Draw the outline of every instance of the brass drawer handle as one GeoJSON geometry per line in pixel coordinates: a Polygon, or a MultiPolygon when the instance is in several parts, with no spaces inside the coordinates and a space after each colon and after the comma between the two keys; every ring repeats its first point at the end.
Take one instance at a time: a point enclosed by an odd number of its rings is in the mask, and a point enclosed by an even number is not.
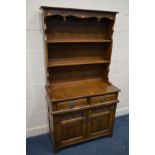
{"type": "Polygon", "coordinates": [[[99,101],[102,102],[106,101],[105,100],[105,98],[103,98],[99,101]]]}
{"type": "Polygon", "coordinates": [[[72,100],[70,103],[69,101],[69,107],[72,108],[76,105],[75,104],[72,100]]]}

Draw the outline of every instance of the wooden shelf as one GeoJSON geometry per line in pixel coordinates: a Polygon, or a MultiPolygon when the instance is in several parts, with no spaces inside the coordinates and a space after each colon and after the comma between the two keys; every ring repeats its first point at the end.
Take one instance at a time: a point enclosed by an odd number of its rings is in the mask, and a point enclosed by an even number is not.
{"type": "Polygon", "coordinates": [[[48,67],[52,67],[63,66],[70,66],[77,65],[92,64],[100,64],[109,63],[111,62],[100,57],[91,57],[87,58],[87,57],[85,58],[61,58],[49,59],[48,62],[48,67]]]}
{"type": "Polygon", "coordinates": [[[47,43],[97,43],[108,42],[112,42],[112,40],[104,39],[47,39],[47,43]]]}
{"type": "Polygon", "coordinates": [[[57,83],[50,85],[47,89],[49,94],[52,99],[53,102],[64,101],[64,100],[75,99],[83,97],[87,97],[92,96],[106,94],[114,92],[118,92],[119,90],[119,89],[112,85],[107,82],[106,82],[101,79],[92,79],[88,80],[75,81],[62,83],[57,83]]]}

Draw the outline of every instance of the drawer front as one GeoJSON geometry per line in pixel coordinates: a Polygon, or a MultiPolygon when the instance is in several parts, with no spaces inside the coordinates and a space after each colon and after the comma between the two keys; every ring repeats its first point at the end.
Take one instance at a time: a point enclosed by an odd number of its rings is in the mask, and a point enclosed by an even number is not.
{"type": "Polygon", "coordinates": [[[87,99],[77,99],[79,100],[74,100],[63,102],[58,102],[57,105],[57,110],[63,110],[75,108],[85,106],[87,105],[87,99]]]}
{"type": "Polygon", "coordinates": [[[107,94],[109,95],[105,95],[99,96],[91,97],[90,102],[92,104],[97,104],[110,101],[117,100],[117,94],[107,94]]]}

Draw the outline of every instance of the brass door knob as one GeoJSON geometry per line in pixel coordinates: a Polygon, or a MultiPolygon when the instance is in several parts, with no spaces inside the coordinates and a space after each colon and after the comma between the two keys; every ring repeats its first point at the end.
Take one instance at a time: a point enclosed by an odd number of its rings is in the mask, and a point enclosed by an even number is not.
{"type": "Polygon", "coordinates": [[[69,102],[70,109],[71,108],[73,108],[75,104],[72,100],[71,102],[69,102]]]}

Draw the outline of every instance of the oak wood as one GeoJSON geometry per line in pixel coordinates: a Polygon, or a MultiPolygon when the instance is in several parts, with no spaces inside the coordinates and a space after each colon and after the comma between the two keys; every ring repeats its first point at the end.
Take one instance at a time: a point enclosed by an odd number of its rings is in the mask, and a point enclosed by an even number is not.
{"type": "MultiPolygon", "coordinates": [[[[68,109],[57,111],[50,111],[50,114],[54,115],[52,116],[56,115],[63,114],[71,112],[75,112],[83,110],[86,110],[92,108],[100,107],[104,105],[110,105],[115,104],[119,102],[119,100],[114,100],[110,101],[102,103],[91,105],[90,105],[88,101],[88,105],[75,108],[68,109]]],[[[88,99],[89,101],[89,98],[88,99]]]]}
{"type": "Polygon", "coordinates": [[[52,100],[52,102],[64,101],[65,100],[72,99],[76,99],[82,97],[87,97],[97,95],[99,95],[111,93],[113,92],[116,93],[120,90],[119,89],[111,85],[106,82],[105,82],[101,79],[95,79],[91,80],[87,80],[72,82],[61,83],[50,85],[48,89],[52,92],[50,93],[49,91],[49,94],[52,100]]]}
{"type": "Polygon", "coordinates": [[[57,44],[49,44],[48,47],[48,58],[49,56],[48,62],[48,66],[51,67],[56,66],[60,66],[67,65],[65,66],[72,65],[88,64],[109,63],[110,61],[110,53],[109,53],[111,46],[111,44],[107,43],[91,43],[93,44],[85,43],[73,43],[72,46],[68,43],[64,44],[60,44],[56,43],[57,44]]]}
{"type": "Polygon", "coordinates": [[[100,64],[109,63],[110,61],[104,59],[99,57],[97,58],[98,57],[94,58],[96,57],[93,58],[89,57],[91,58],[87,57],[89,58],[74,58],[74,60],[73,62],[73,58],[61,58],[53,59],[49,59],[48,63],[48,67],[52,67],[63,66],[70,66],[77,65],[92,64],[100,64]]]}
{"type": "Polygon", "coordinates": [[[110,14],[111,13],[115,15],[115,14],[120,12],[115,11],[111,11],[103,10],[105,11],[101,10],[93,10],[85,9],[71,8],[55,7],[47,6],[41,6],[40,9],[45,10],[53,11],[54,10],[59,10],[60,12],[60,10],[64,11],[64,10],[68,11],[68,10],[72,11],[76,11],[81,12],[81,11],[94,13],[95,12],[101,12],[103,15],[103,13],[107,13],[110,14]]]}
{"type": "Polygon", "coordinates": [[[116,104],[112,104],[112,105],[105,105],[99,108],[95,108],[91,109],[78,111],[73,113],[74,112],[68,112],[54,116],[54,121],[56,117],[60,121],[56,121],[58,126],[59,126],[59,129],[55,131],[56,136],[60,138],[57,138],[58,148],[62,148],[62,147],[66,146],[80,142],[88,140],[107,135],[111,134],[112,127],[112,122],[111,122],[114,117],[113,114],[113,107],[114,105],[115,108],[116,104]]]}
{"type": "MultiPolygon", "coordinates": [[[[79,65],[65,66],[59,67],[49,68],[49,81],[52,85],[59,84],[59,83],[62,84],[65,82],[74,82],[79,81],[88,80],[88,81],[92,79],[102,79],[106,80],[108,77],[109,76],[105,73],[108,72],[108,65],[107,63],[105,64],[97,64],[83,65],[79,65]]],[[[81,89],[80,87],[79,89],[81,89]]]]}
{"type": "Polygon", "coordinates": [[[117,100],[117,94],[116,94],[112,93],[114,94],[110,94],[99,96],[91,97],[90,100],[90,104],[97,104],[109,101],[113,100],[117,100]]]}
{"type": "Polygon", "coordinates": [[[102,22],[94,21],[91,19],[82,19],[84,20],[73,18],[73,17],[68,19],[67,21],[63,21],[65,20],[59,16],[53,16],[48,18],[47,17],[46,23],[47,27],[46,31],[47,37],[47,42],[50,43],[54,43],[77,42],[111,42],[111,36],[113,32],[113,21],[107,20],[109,19],[104,19],[102,22]]]}
{"type": "Polygon", "coordinates": [[[55,151],[66,146],[108,135],[112,135],[114,123],[116,107],[118,100],[118,95],[119,89],[109,82],[109,68],[111,60],[112,48],[113,39],[112,41],[113,30],[116,14],[118,12],[93,10],[87,10],[67,8],[59,8],[42,6],[41,8],[43,12],[43,23],[45,35],[44,36],[46,52],[46,73],[47,81],[46,88],[48,96],[48,110],[50,134],[52,138],[55,151]]]}
{"type": "Polygon", "coordinates": [[[86,43],[101,43],[108,42],[112,42],[112,40],[105,39],[107,40],[103,39],[48,39],[47,42],[50,43],[83,43],[81,42],[86,43]]]}
{"type": "Polygon", "coordinates": [[[55,110],[61,111],[59,110],[72,109],[74,108],[86,106],[88,103],[87,104],[87,100],[85,97],[84,99],[80,99],[71,101],[59,102],[57,104],[57,109],[55,110]]]}

